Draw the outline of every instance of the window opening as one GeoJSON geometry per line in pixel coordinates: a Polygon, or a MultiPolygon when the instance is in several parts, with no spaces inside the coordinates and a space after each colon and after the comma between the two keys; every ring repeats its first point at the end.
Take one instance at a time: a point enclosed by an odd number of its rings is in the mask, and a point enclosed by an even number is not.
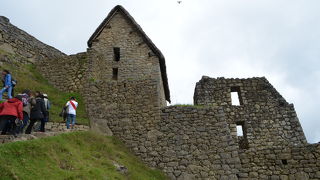
{"type": "Polygon", "coordinates": [[[247,138],[247,131],[245,126],[245,122],[243,121],[238,121],[237,123],[236,121],[236,126],[238,141],[240,150],[241,149],[248,149],[249,147],[248,141],[247,138]]]}
{"type": "Polygon", "coordinates": [[[113,68],[113,75],[112,79],[117,80],[118,78],[118,68],[113,68]]]}
{"type": "Polygon", "coordinates": [[[120,48],[119,47],[115,47],[113,48],[114,56],[114,60],[116,61],[120,61],[120,48]]]}
{"type": "Polygon", "coordinates": [[[238,125],[236,126],[237,130],[237,136],[241,136],[242,137],[244,133],[243,132],[243,125],[238,125]]]}
{"type": "Polygon", "coordinates": [[[283,165],[287,165],[288,163],[286,159],[283,159],[281,160],[283,165]]]}
{"type": "Polygon", "coordinates": [[[234,86],[236,87],[231,87],[231,104],[234,106],[239,106],[243,104],[242,101],[241,93],[240,92],[240,87],[238,86],[234,86]]]}

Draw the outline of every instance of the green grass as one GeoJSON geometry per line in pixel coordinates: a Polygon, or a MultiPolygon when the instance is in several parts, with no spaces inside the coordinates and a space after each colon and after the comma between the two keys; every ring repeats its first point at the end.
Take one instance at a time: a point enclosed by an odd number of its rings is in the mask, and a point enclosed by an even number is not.
{"type": "Polygon", "coordinates": [[[0,146],[0,179],[23,179],[27,180],[40,179],[109,179],[151,180],[162,179],[167,179],[165,175],[158,170],[152,169],[146,166],[126,149],[120,141],[113,137],[108,137],[90,132],[74,132],[72,133],[62,134],[58,136],[28,141],[5,144],[0,146]],[[123,165],[128,168],[128,174],[122,174],[115,169],[113,162],[123,165]]]}
{"type": "Polygon", "coordinates": [[[89,125],[89,121],[86,114],[84,101],[79,93],[70,93],[62,92],[58,90],[48,83],[48,82],[36,69],[34,65],[30,64],[20,64],[14,61],[14,59],[23,58],[23,57],[11,54],[5,52],[0,50],[0,57],[5,56],[11,60],[12,60],[12,63],[2,63],[0,66],[1,69],[7,69],[11,72],[13,79],[17,79],[18,83],[15,89],[15,95],[21,92],[25,89],[29,89],[33,91],[39,91],[48,94],[48,96],[52,106],[50,112],[50,121],[57,122],[62,122],[62,118],[58,116],[62,108],[66,103],[71,96],[75,96],[79,102],[79,106],[77,110],[77,123],[80,124],[89,125]]]}

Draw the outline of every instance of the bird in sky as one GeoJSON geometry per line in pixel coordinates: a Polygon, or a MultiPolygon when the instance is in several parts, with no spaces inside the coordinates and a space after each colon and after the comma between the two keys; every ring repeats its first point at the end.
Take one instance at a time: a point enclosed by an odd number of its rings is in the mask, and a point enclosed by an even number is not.
{"type": "Polygon", "coordinates": [[[182,1],[177,1],[178,4],[181,4],[182,1]]]}

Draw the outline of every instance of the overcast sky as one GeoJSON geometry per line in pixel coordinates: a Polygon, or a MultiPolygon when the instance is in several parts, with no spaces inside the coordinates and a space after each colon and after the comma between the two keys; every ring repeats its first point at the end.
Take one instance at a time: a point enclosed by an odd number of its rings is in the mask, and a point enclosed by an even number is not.
{"type": "Polygon", "coordinates": [[[115,5],[120,4],[124,6],[163,53],[166,59],[170,90],[173,104],[192,104],[195,83],[200,80],[202,75],[214,77],[237,77],[241,78],[265,76],[289,102],[294,104],[305,133],[309,142],[320,142],[320,60],[320,0],[183,0],[180,4],[175,0],[36,0],[0,0],[0,14],[9,18],[12,23],[44,42],[68,54],[72,54],[85,51],[87,47],[86,42],[97,27],[115,5]]]}

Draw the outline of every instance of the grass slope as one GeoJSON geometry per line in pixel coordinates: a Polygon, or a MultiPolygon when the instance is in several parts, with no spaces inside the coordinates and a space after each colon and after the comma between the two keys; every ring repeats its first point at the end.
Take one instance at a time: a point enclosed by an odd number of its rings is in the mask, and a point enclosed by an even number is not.
{"type": "Polygon", "coordinates": [[[116,138],[99,135],[92,132],[72,132],[74,133],[62,134],[58,136],[28,141],[5,144],[0,146],[0,179],[57,179],[116,179],[145,180],[168,179],[158,170],[154,170],[147,167],[128,151],[116,138]],[[114,168],[113,161],[123,165],[128,168],[128,174],[122,174],[114,168]]]}
{"type": "Polygon", "coordinates": [[[21,92],[25,89],[29,89],[35,91],[39,91],[48,94],[52,106],[50,112],[50,121],[61,122],[62,118],[58,116],[62,108],[67,101],[69,97],[74,96],[76,97],[78,102],[79,102],[79,106],[77,110],[77,123],[80,124],[88,125],[89,123],[88,119],[86,115],[84,102],[80,94],[76,93],[68,93],[62,92],[58,90],[48,83],[48,82],[36,69],[34,65],[30,64],[21,64],[17,63],[16,59],[23,59],[23,57],[5,52],[0,49],[0,58],[4,58],[10,59],[10,63],[1,63],[0,66],[1,69],[7,69],[11,72],[13,79],[17,79],[18,83],[15,89],[15,95],[21,92]]]}

